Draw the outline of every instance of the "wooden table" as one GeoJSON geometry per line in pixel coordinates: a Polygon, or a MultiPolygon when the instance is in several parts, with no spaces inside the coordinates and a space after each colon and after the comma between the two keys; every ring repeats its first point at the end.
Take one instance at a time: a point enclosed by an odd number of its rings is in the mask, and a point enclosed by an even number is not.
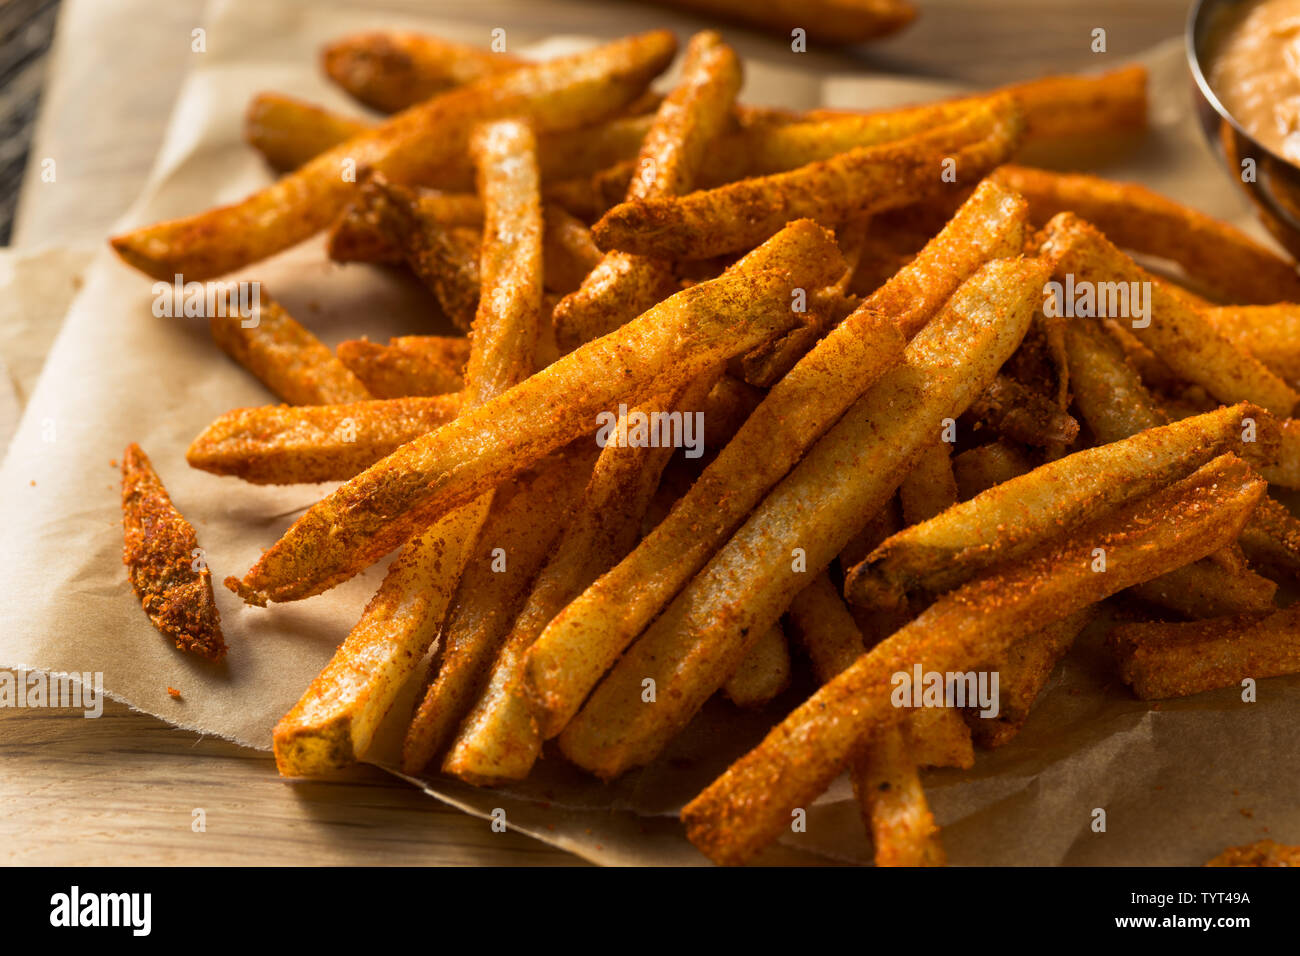
{"type": "MultiPolygon", "coordinates": [[[[514,833],[493,834],[487,823],[451,809],[375,769],[364,766],[328,782],[286,784],[277,777],[271,756],[176,729],[110,700],[100,720],[84,720],[79,713],[51,710],[0,710],[0,862],[23,864],[565,864],[579,860],[514,833]],[[196,833],[190,827],[194,808],[205,810],[207,831],[196,833]]],[[[1093,68],[1101,63],[1089,48],[1094,27],[1107,29],[1108,61],[1117,62],[1181,31],[1187,4],[1182,0],[917,0],[924,14],[908,33],[856,55],[858,65],[992,84],[1049,72],[1093,68]]],[[[134,140],[134,159],[105,157],[99,170],[105,185],[102,201],[73,223],[57,219],[33,202],[26,202],[17,236],[29,243],[102,233],[139,190],[166,117],[164,112],[134,140]]],[[[592,4],[593,32],[608,32],[620,23],[617,6],[592,4]]],[[[165,63],[153,64],[148,86],[155,90],[169,88],[165,63]]],[[[842,68],[853,69],[855,59],[846,55],[842,68]]],[[[543,4],[534,3],[534,16],[542,16],[543,4]]]]}

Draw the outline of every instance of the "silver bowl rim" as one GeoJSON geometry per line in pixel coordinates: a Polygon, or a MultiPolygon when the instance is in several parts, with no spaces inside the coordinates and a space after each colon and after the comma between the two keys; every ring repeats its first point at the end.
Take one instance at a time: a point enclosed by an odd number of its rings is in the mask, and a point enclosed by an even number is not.
{"type": "Polygon", "coordinates": [[[1256,150],[1276,161],[1295,168],[1300,168],[1299,164],[1281,155],[1258,141],[1231,113],[1220,100],[1202,70],[1200,56],[1197,47],[1197,30],[1205,12],[1212,9],[1236,4],[1243,0],[1194,0],[1189,12],[1184,33],[1186,58],[1195,83],[1200,94],[1219,116],[1230,124],[1234,130],[1256,150]]]}

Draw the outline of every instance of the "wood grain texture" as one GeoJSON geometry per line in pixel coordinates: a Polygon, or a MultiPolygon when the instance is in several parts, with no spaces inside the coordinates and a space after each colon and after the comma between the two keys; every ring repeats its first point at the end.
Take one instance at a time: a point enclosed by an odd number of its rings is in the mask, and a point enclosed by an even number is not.
{"type": "MultiPolygon", "coordinates": [[[[0,864],[266,864],[562,864],[576,859],[514,833],[494,834],[487,823],[454,810],[374,768],[363,767],[328,782],[288,783],[277,777],[271,756],[178,729],[109,701],[101,718],[89,721],[68,710],[0,710],[0,864]],[[206,810],[207,832],[191,831],[192,809],[206,810]]],[[[1054,72],[1111,66],[1182,30],[1186,0],[917,0],[922,15],[911,29],[878,45],[808,59],[810,70],[859,70],[933,75],[984,86],[1054,72]],[[1088,44],[1094,27],[1107,29],[1108,54],[1092,54],[1088,44]]],[[[99,187],[94,205],[65,210],[55,192],[26,191],[18,236],[29,244],[103,233],[140,191],[168,115],[161,101],[178,87],[184,57],[174,53],[151,61],[146,83],[134,83],[151,105],[123,118],[130,135],[110,149],[87,143],[75,159],[77,175],[94,176],[99,187]]],[[[641,4],[592,3],[584,18],[569,12],[554,25],[559,31],[607,36],[655,25],[664,12],[641,4]]],[[[40,120],[50,128],[76,126],[77,103],[71,93],[40,120]]],[[[194,22],[194,0],[161,4],[158,13],[179,28],[194,22]]],[[[500,20],[494,3],[485,2],[460,11],[484,22],[500,20]]],[[[776,41],[752,35],[736,39],[742,54],[751,55],[776,41]]],[[[527,3],[530,22],[546,21],[545,4],[527,3]]],[[[430,16],[448,12],[421,0],[430,16]]]]}

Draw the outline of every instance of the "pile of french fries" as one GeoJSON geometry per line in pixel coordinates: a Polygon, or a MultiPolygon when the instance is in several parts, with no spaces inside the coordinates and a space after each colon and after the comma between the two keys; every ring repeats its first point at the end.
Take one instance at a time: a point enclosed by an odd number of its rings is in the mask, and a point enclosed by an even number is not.
{"type": "Polygon", "coordinates": [[[287,404],[230,410],[197,436],[186,457],[193,467],[255,483],[341,482],[228,586],[253,605],[310,598],[397,552],[373,598],[330,662],[273,732],[282,774],[316,775],[363,758],[404,686],[423,680],[403,746],[403,768],[489,786],[525,778],[545,749],[606,780],[653,761],[716,693],[743,707],[772,707],[801,668],[821,686],[682,811],[689,839],[718,863],[750,861],[847,769],[881,865],[941,865],[945,855],[917,773],[925,767],[971,766],[975,749],[1013,740],[1057,663],[1106,601],[1123,620],[1107,637],[1119,674],[1143,700],[1191,694],[1300,670],[1300,615],[1276,605],[1277,584],[1300,575],[1300,525],[1268,487],[1300,488],[1299,351],[1300,281],[1292,264],[1235,229],[1138,186],[1010,164],[1028,151],[1130,137],[1145,125],[1144,71],[1048,78],[964,98],[887,111],[798,113],[738,103],[743,64],[716,32],[690,38],[677,85],[658,95],[649,86],[675,56],[674,36],[659,30],[542,63],[405,34],[348,36],[323,54],[329,76],[385,118],[348,119],[279,94],[261,94],[248,110],[247,138],[283,176],[244,201],[113,238],[120,257],[152,278],[206,280],[242,269],[326,229],[332,259],[410,269],[430,290],[430,309],[465,334],[345,342],[332,352],[263,293],[258,323],[212,316],[213,340],[287,404]],[[1001,704],[992,719],[960,707],[895,706],[895,674],[998,672],[1001,704]],[[1150,291],[1144,318],[1052,309],[1052,285],[1150,291]],[[635,441],[639,421],[687,424],[703,412],[704,454],[677,454],[671,441],[635,441]],[[599,441],[602,414],[618,421],[599,441]]]}

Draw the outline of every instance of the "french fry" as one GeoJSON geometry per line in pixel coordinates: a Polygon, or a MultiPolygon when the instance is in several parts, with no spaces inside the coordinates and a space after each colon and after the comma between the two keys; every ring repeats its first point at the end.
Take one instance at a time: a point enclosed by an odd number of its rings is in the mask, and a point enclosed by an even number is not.
{"type": "MultiPolygon", "coordinates": [[[[914,750],[903,728],[893,727],[877,735],[850,767],[851,780],[867,827],[872,835],[877,865],[942,865],[945,860],[937,827],[920,784],[914,750]]],[[[818,680],[826,684],[864,653],[863,639],[828,576],[822,573],[793,599],[789,614],[790,624],[811,657],[818,680]]]]}
{"type": "Polygon", "coordinates": [[[681,811],[690,841],[715,862],[733,864],[747,861],[788,826],[792,808],[809,806],[848,763],[856,750],[881,728],[897,724],[907,711],[891,705],[891,675],[912,670],[914,663],[939,673],[964,672],[992,665],[1020,638],[1131,585],[1198,559],[1230,543],[1265,488],[1242,463],[1226,456],[1207,465],[1186,480],[1135,503],[1027,559],[1004,566],[939,599],[918,618],[872,650],[811,697],[681,811]],[[1106,574],[1092,571],[1095,547],[1110,555],[1106,574]]]}
{"type": "Polygon", "coordinates": [[[1300,866],[1300,847],[1283,845],[1271,840],[1261,840],[1244,846],[1230,847],[1206,863],[1206,867],[1291,867],[1300,866]]]}
{"type": "MultiPolygon", "coordinates": [[[[723,128],[743,79],[739,59],[715,31],[697,33],[688,44],[680,83],[664,101],[648,131],[636,161],[636,172],[625,192],[626,201],[677,196],[692,190],[707,149],[723,128]]],[[[610,251],[589,273],[577,291],[563,298],[553,316],[559,346],[566,351],[617,328],[669,294],[675,284],[670,262],[610,251]]]]}
{"type": "Polygon", "coordinates": [[[1079,424],[1071,415],[1061,410],[1049,399],[1010,376],[1002,373],[972,405],[970,413],[984,425],[1006,439],[1039,448],[1047,449],[1068,446],[1078,436],[1079,424]]]}
{"type": "Polygon", "coordinates": [[[1168,419],[1146,387],[1137,371],[1126,357],[1121,346],[1097,322],[1068,322],[1065,329],[1067,353],[1075,402],[1096,439],[1102,443],[1111,443],[1168,423],[1168,419]]]}
{"type": "Polygon", "coordinates": [[[1176,612],[1188,618],[1210,618],[1252,612],[1273,610],[1277,584],[1245,568],[1227,569],[1207,558],[1133,587],[1129,592],[1142,600],[1176,612]]]}
{"type": "MultiPolygon", "coordinates": [[[[532,642],[556,612],[600,574],[621,559],[635,541],[643,515],[673,447],[626,447],[617,441],[624,431],[618,428],[596,462],[582,499],[568,519],[551,555],[535,581],[526,603],[502,645],[481,696],[463,723],[443,764],[443,771],[479,785],[525,778],[541,750],[542,742],[520,683],[524,657],[532,642]]],[[[697,383],[635,411],[687,414],[702,402],[717,373],[708,373],[697,383]]]]}
{"type": "Polygon", "coordinates": [[[264,92],[254,97],[245,114],[244,133],[245,141],[258,150],[273,168],[283,173],[293,170],[340,143],[366,131],[372,125],[364,120],[347,117],[318,106],[276,93],[264,92]]]}
{"type": "Polygon", "coordinates": [[[470,345],[468,338],[449,336],[403,336],[390,339],[386,346],[363,339],[343,341],[335,350],[341,362],[361,380],[370,393],[379,398],[389,399],[441,395],[459,391],[464,387],[464,367],[469,355],[470,345]]]}
{"type": "MultiPolygon", "coordinates": [[[[374,207],[374,200],[387,197],[372,183],[375,177],[370,177],[362,185],[355,202],[351,203],[330,230],[327,249],[329,257],[336,262],[357,262],[400,264],[406,261],[406,255],[399,236],[388,222],[382,222],[374,207]]],[[[459,227],[481,230],[483,218],[482,204],[477,196],[469,193],[447,193],[430,190],[412,191],[413,200],[418,203],[418,220],[435,223],[447,230],[459,227]]]]}
{"type": "Polygon", "coordinates": [[[1280,424],[1281,445],[1279,449],[1277,463],[1260,469],[1262,475],[1271,483],[1289,489],[1300,489],[1300,419],[1284,419],[1280,424]]]}
{"type": "Polygon", "coordinates": [[[678,259],[701,258],[751,247],[777,231],[789,219],[805,216],[831,224],[863,217],[945,192],[954,182],[944,182],[944,162],[949,160],[960,182],[970,184],[1011,153],[1023,122],[1014,101],[1008,97],[990,101],[953,123],[893,143],[855,149],[786,173],[748,179],[712,190],[699,191],[683,197],[637,200],[614,207],[593,228],[593,237],[600,248],[678,259]]]}
{"type": "Polygon", "coordinates": [[[419,103],[439,93],[487,77],[516,70],[525,62],[511,55],[450,42],[427,34],[388,30],[351,34],[329,44],[322,50],[321,65],[327,76],[362,104],[385,113],[394,113],[419,103]]]}
{"type": "Polygon", "coordinates": [[[545,234],[544,251],[545,283],[548,289],[560,295],[566,295],[579,288],[586,277],[602,261],[603,255],[593,242],[588,226],[556,204],[550,203],[544,209],[545,234]]]}
{"type": "Polygon", "coordinates": [[[494,506],[480,534],[478,552],[465,569],[443,630],[441,652],[402,741],[402,766],[406,773],[420,774],[446,745],[482,688],[493,659],[511,631],[512,622],[528,596],[534,578],[545,563],[591,472],[592,456],[570,449],[543,465],[541,482],[510,500],[494,506]],[[497,562],[499,555],[504,555],[504,569],[497,562]]]}
{"type": "Polygon", "coordinates": [[[654,757],[728,677],[764,629],[777,620],[811,575],[822,571],[848,541],[862,517],[883,506],[913,466],[925,446],[939,435],[943,419],[959,415],[1019,344],[1029,324],[1049,266],[1041,260],[997,260],[984,266],[956,292],[940,315],[910,342],[903,364],[885,374],[803,458],[612,669],[559,737],[560,748],[571,761],[607,780],[654,757]],[[654,680],[656,703],[650,708],[642,702],[643,680],[654,680]]]}
{"type": "Polygon", "coordinates": [[[1063,174],[1007,164],[992,175],[1025,197],[1029,205],[1030,220],[1040,226],[1066,210],[1091,223],[1117,246],[1177,262],[1193,280],[1229,302],[1259,303],[1300,300],[1300,280],[1294,265],[1238,229],[1136,184],[1116,182],[1084,174],[1063,174]]]}
{"type": "Polygon", "coordinates": [[[355,194],[355,185],[343,172],[366,165],[395,182],[441,186],[440,168],[463,153],[475,124],[503,116],[524,116],[545,130],[580,126],[604,119],[627,105],[671,59],[675,45],[671,32],[657,31],[619,40],[588,51],[481,80],[433,98],[320,155],[296,171],[238,203],[126,233],[111,240],[115,250],[129,264],[155,278],[170,280],[179,273],[189,280],[203,280],[228,273],[294,245],[331,224],[355,194]]]}
{"type": "Polygon", "coordinates": [[[1278,375],[1291,383],[1300,380],[1300,305],[1285,302],[1269,305],[1239,305],[1208,308],[1203,312],[1217,330],[1264,364],[1278,375]]]}
{"type": "Polygon", "coordinates": [[[882,374],[901,357],[902,342],[888,327],[893,324],[907,338],[925,325],[966,278],[990,258],[1016,253],[1022,245],[1023,204],[1001,186],[985,182],[919,256],[820,342],[772,391],[670,516],[623,561],[558,614],[530,651],[526,678],[544,738],[558,735],[612,663],[704,564],[801,455],[882,374]]]}
{"type": "Polygon", "coordinates": [[[1248,614],[1182,623],[1143,623],[1118,626],[1108,635],[1107,642],[1118,662],[1121,677],[1140,699],[1149,700],[1192,695],[1219,688],[1236,686],[1248,678],[1255,680],[1300,672],[1300,606],[1265,614],[1248,614]]]}
{"type": "MultiPolygon", "coordinates": [[[[428,649],[492,509],[497,483],[455,508],[414,526],[400,555],[390,565],[378,592],[326,667],[273,731],[273,748],[279,770],[283,775],[310,775],[343,766],[366,754],[378,725],[428,649]]],[[[541,215],[533,133],[526,124],[511,119],[479,126],[470,141],[485,210],[482,268],[484,291],[475,321],[461,411],[478,409],[528,375],[534,362],[541,300],[541,215]]],[[[543,471],[561,476],[559,485],[536,492],[543,502],[557,499],[567,485],[558,467],[543,471]]]]}
{"type": "Polygon", "coordinates": [[[913,469],[903,480],[899,488],[899,493],[904,521],[908,524],[916,524],[938,515],[957,501],[957,489],[951,458],[951,445],[943,441],[936,441],[922,451],[913,469]]]}
{"type": "Polygon", "coordinates": [[[193,526],[177,511],[146,453],[134,442],[125,449],[122,461],[122,519],[124,534],[123,562],[133,589],[154,626],[180,649],[212,661],[222,660],[227,651],[211,584],[211,573],[202,558],[193,526]]]}
{"type": "MultiPolygon", "coordinates": [[[[958,500],[965,501],[994,486],[1031,471],[1039,462],[1021,447],[1000,440],[962,452],[953,457],[952,464],[954,476],[958,490],[958,500]]],[[[867,556],[861,553],[857,559],[849,561],[846,567],[857,563],[867,556]]]]}
{"type": "Polygon", "coordinates": [[[459,394],[419,398],[403,398],[332,405],[296,406],[279,405],[237,409],[220,416],[193,441],[185,455],[189,466],[220,475],[232,475],[254,484],[289,484],[347,480],[402,445],[429,432],[454,419],[462,404],[459,394]]]}
{"type": "Polygon", "coordinates": [[[994,487],[924,523],[907,528],[884,543],[846,577],[846,597],[867,606],[893,607],[909,590],[946,591],[996,563],[1019,557],[1068,529],[1076,528],[1139,496],[1150,494],[1226,451],[1240,451],[1257,461],[1268,461],[1277,449],[1277,428],[1264,410],[1245,403],[1145,431],[1120,441],[1079,451],[994,487]],[[1258,442],[1243,442],[1247,419],[1256,419],[1258,442]]]}
{"type": "Polygon", "coordinates": [[[559,447],[592,429],[596,414],[621,402],[633,403],[697,377],[710,366],[752,348],[792,326],[791,290],[836,274],[838,254],[831,237],[810,223],[795,223],[766,247],[779,250],[811,232],[821,258],[810,258],[799,276],[780,269],[741,271],[682,291],[615,332],[574,351],[481,407],[474,408],[437,431],[405,445],[308,510],[240,581],[232,578],[225,582],[252,603],[308,597],[352,576],[406,540],[416,528],[465,503],[559,447]]]}
{"type": "Polygon", "coordinates": [[[805,29],[809,38],[825,44],[854,44],[888,35],[906,26],[916,15],[915,8],[905,0],[774,0],[761,4],[748,3],[743,0],[655,0],[662,4],[687,10],[697,14],[722,18],[789,39],[792,28],[805,29]]]}
{"type": "Polygon", "coordinates": [[[235,314],[210,316],[209,327],[213,340],[229,355],[251,372],[282,400],[295,405],[335,404],[362,401],[372,397],[363,385],[322,342],[296,321],[264,291],[260,290],[259,301],[253,314],[246,320],[235,314]]]}
{"type": "Polygon", "coordinates": [[[763,632],[722,687],[723,694],[737,707],[754,709],[759,708],[775,699],[790,684],[791,662],[787,640],[779,624],[774,624],[763,632]]]}
{"type": "Polygon", "coordinates": [[[1094,284],[1092,288],[1115,287],[1137,290],[1148,284],[1146,326],[1133,328],[1133,334],[1152,348],[1183,380],[1200,385],[1213,397],[1224,403],[1251,401],[1282,417],[1289,415],[1300,398],[1294,390],[1255,359],[1217,332],[1199,311],[1152,277],[1112,244],[1096,228],[1069,212],[1055,216],[1044,229],[1043,254],[1056,260],[1056,275],[1094,284]]]}
{"type": "MultiPolygon", "coordinates": [[[[998,713],[996,717],[983,717],[968,709],[967,718],[972,734],[982,746],[992,749],[1005,745],[1017,735],[1027,721],[1032,705],[1050,678],[1056,666],[1069,650],[1074,641],[1096,616],[1096,605],[1084,608],[1046,626],[1034,633],[1013,642],[997,666],[999,677],[999,692],[998,713]]],[[[1177,575],[1176,569],[1163,577],[1177,575]]]]}
{"type": "Polygon", "coordinates": [[[1238,543],[1253,566],[1258,565],[1268,573],[1279,573],[1292,577],[1300,577],[1300,520],[1295,517],[1287,507],[1267,495],[1261,502],[1244,529],[1238,543]]]}

